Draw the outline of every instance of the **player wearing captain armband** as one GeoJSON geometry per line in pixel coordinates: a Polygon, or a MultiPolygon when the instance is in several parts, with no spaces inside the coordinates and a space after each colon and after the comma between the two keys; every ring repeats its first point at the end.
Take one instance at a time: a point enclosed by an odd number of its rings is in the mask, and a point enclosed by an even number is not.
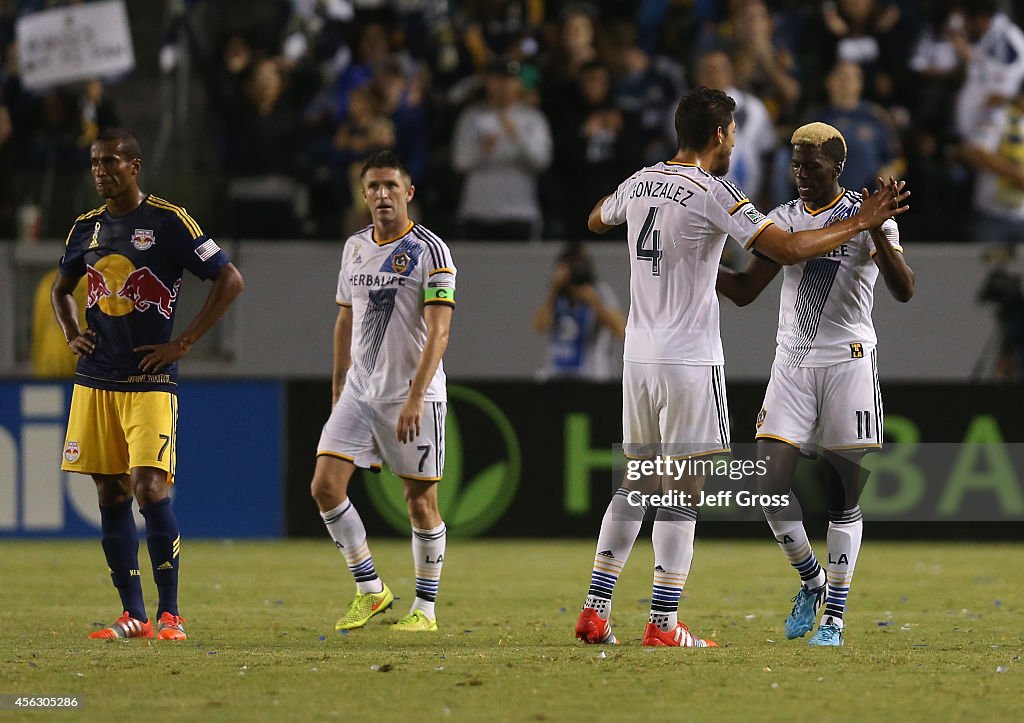
{"type": "Polygon", "coordinates": [[[398,632],[437,631],[435,603],[445,553],[446,529],[438,511],[437,486],[443,475],[445,442],[446,380],[441,360],[447,345],[455,295],[456,268],[447,245],[432,232],[408,218],[408,205],[416,190],[405,167],[393,153],[382,150],[366,160],[361,173],[362,191],[374,223],[349,237],[343,248],[336,298],[339,310],[334,330],[333,409],[320,438],[311,490],[326,526],[352,573],[358,590],[346,613],[335,623],[337,631],[358,628],[391,606],[395,596],[376,571],[363,524],[346,491],[357,467],[379,471],[382,460],[402,480],[411,523],[416,595],[409,613],[391,627],[398,632]]]}

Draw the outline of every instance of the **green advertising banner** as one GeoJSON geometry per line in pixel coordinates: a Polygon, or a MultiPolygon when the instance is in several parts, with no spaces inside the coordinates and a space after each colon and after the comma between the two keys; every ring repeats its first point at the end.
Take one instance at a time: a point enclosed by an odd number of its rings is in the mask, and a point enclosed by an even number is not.
{"type": "MultiPolygon", "coordinates": [[[[621,440],[621,391],[619,386],[561,382],[449,384],[444,478],[439,487],[440,509],[452,536],[592,536],[611,494],[621,479],[624,460],[615,448],[621,440]]],[[[886,448],[864,461],[873,474],[860,502],[867,521],[901,523],[892,530],[912,535],[919,526],[928,535],[928,523],[971,523],[982,535],[1012,537],[1024,527],[1024,431],[1014,394],[1006,387],[892,385],[884,388],[886,448]]],[[[288,530],[291,535],[322,535],[322,525],[308,493],[319,431],[329,412],[330,387],[328,382],[295,381],[288,384],[288,530]]],[[[362,471],[354,479],[350,493],[368,527],[381,533],[409,534],[401,481],[386,470],[378,474],[362,471]]],[[[754,421],[764,393],[761,385],[731,385],[728,391],[734,452],[738,456],[753,456],[754,421]]],[[[757,508],[743,511],[701,510],[712,534],[758,534],[763,521],[757,508]]],[[[799,466],[796,487],[808,518],[824,514],[824,501],[819,492],[819,466],[807,460],[799,466]]]]}

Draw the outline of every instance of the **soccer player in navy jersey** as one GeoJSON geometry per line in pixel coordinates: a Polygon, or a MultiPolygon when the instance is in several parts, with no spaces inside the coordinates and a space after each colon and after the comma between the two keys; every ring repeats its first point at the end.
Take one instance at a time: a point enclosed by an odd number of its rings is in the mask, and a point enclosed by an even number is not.
{"type": "Polygon", "coordinates": [[[70,349],[79,357],[61,469],[91,475],[96,485],[101,513],[102,543],[112,580],[120,595],[123,613],[111,626],[91,633],[90,638],[153,638],[155,632],[144,607],[138,559],[138,537],[131,505],[134,497],[146,522],[147,543],[159,596],[155,636],[159,639],[182,640],[186,637],[177,602],[180,536],[169,493],[176,467],[177,363],[226,311],[244,287],[243,277],[220,248],[181,207],[141,191],[137,182],[142,162],[139,140],[127,130],[112,129],[102,132],[90,148],[92,176],[104,205],[78,216],[70,231],[51,293],[52,306],[70,349]],[[183,269],[214,284],[202,309],[181,334],[172,339],[174,315],[183,269]],[[85,329],[80,328],[73,292],[84,276],[88,285],[85,329]]]}

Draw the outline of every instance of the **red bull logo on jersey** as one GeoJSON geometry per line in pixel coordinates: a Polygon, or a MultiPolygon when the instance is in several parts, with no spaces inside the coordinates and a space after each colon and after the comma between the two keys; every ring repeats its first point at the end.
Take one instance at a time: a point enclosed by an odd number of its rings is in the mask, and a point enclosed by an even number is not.
{"type": "Polygon", "coordinates": [[[177,297],[180,286],[180,278],[170,290],[148,267],[143,267],[129,274],[117,295],[131,301],[136,309],[145,312],[153,305],[161,315],[168,320],[172,317],[174,303],[177,297]]]}
{"type": "Polygon", "coordinates": [[[111,254],[98,260],[95,266],[87,266],[88,290],[87,307],[97,306],[109,316],[122,316],[137,310],[144,312],[153,307],[164,318],[171,320],[180,285],[180,278],[170,289],[148,266],[136,269],[129,259],[121,255],[111,254]]]}
{"type": "Polygon", "coordinates": [[[88,288],[87,293],[87,308],[91,308],[98,303],[100,299],[112,296],[112,293],[102,273],[91,265],[87,265],[86,270],[88,288]]]}
{"type": "Polygon", "coordinates": [[[152,247],[155,243],[155,234],[153,230],[147,229],[135,229],[131,243],[133,247],[140,251],[145,251],[152,247]]]}

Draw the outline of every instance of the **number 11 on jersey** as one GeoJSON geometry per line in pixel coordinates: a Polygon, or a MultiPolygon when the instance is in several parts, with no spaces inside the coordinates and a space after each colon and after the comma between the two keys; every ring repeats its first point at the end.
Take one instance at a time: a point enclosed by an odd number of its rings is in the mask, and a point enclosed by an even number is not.
{"type": "Polygon", "coordinates": [[[646,218],[636,242],[636,259],[643,261],[650,261],[652,265],[651,271],[653,276],[660,276],[661,270],[661,261],[663,254],[660,238],[660,231],[654,228],[659,207],[651,207],[646,218]],[[651,241],[651,248],[646,246],[649,237],[651,241]]]}

